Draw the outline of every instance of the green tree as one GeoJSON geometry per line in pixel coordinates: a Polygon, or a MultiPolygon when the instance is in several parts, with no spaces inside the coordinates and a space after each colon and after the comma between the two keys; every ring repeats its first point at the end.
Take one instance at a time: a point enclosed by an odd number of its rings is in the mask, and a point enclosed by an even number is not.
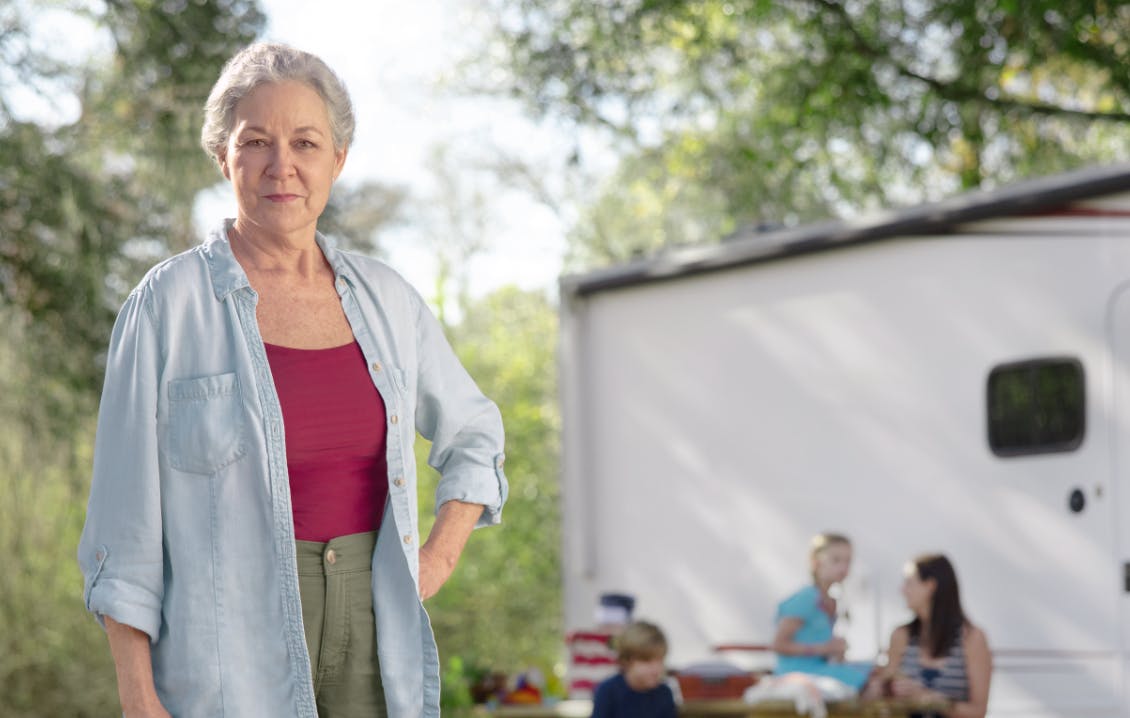
{"type": "Polygon", "coordinates": [[[739,225],[767,221],[788,223],[925,200],[957,191],[1124,156],[1130,143],[1130,54],[1124,41],[1130,21],[1123,3],[979,1],[938,2],[811,0],[600,0],[497,0],[497,33],[509,92],[525,100],[536,114],[609,130],[629,157],[582,221],[579,239],[592,259],[622,259],[636,249],[719,236],[739,225]]]}
{"type": "MultiPolygon", "coordinates": [[[[94,415],[103,368],[101,359],[117,307],[148,265],[198,240],[190,218],[194,197],[221,177],[198,148],[199,109],[224,60],[258,34],[264,19],[253,0],[153,1],[111,0],[100,4],[53,5],[53,10],[86,16],[93,32],[107,33],[109,54],[70,61],[36,53],[30,40],[39,6],[12,2],[0,10],[0,157],[0,326],[0,417],[0,548],[10,561],[0,588],[0,686],[5,716],[103,716],[117,711],[116,686],[104,636],[80,604],[81,581],[74,559],[88,485],[94,415]],[[48,122],[16,111],[28,89],[47,95],[64,89],[73,94],[80,112],[63,122],[48,122]]],[[[459,285],[462,320],[452,327],[452,337],[469,369],[504,410],[511,448],[507,468],[513,488],[504,528],[477,533],[453,582],[430,604],[454,689],[470,667],[487,665],[511,670],[534,663],[548,669],[561,651],[556,502],[556,415],[552,365],[556,318],[546,298],[512,289],[469,303],[459,285]]],[[[401,219],[406,196],[402,190],[371,184],[339,188],[320,226],[352,247],[377,253],[376,230],[401,219]]],[[[482,218],[444,207],[438,224],[461,229],[447,250],[451,275],[474,250],[482,218]]],[[[478,203],[480,193],[466,192],[458,201],[478,203]]]]}
{"type": "Polygon", "coordinates": [[[318,221],[318,230],[335,238],[342,248],[377,256],[381,254],[382,248],[378,241],[378,232],[402,222],[403,206],[408,196],[407,190],[371,181],[366,181],[357,185],[336,185],[327,206],[318,221]]]}
{"type": "Polygon", "coordinates": [[[101,359],[118,304],[149,263],[192,242],[191,211],[196,192],[219,178],[197,146],[199,108],[226,58],[257,35],[264,19],[253,0],[230,0],[184,3],[112,0],[95,6],[5,4],[0,9],[0,55],[7,63],[0,75],[0,275],[0,417],[0,547],[9,562],[0,586],[0,686],[5,716],[105,716],[117,711],[116,684],[102,632],[81,607],[81,582],[74,556],[86,504],[94,410],[103,370],[101,359]],[[62,60],[34,49],[35,21],[49,10],[87,17],[91,32],[109,33],[110,56],[62,60]],[[61,92],[69,89],[81,109],[75,118],[49,122],[22,111],[28,97],[61,92]]]}
{"type": "Polygon", "coordinates": [[[29,50],[37,9],[14,3],[6,8],[5,32],[0,33],[0,56],[13,59],[12,73],[0,74],[0,142],[6,161],[0,171],[0,272],[4,279],[3,300],[33,320],[39,362],[46,375],[67,376],[87,392],[97,391],[102,375],[96,356],[103,350],[112,317],[124,294],[152,260],[195,243],[191,214],[196,193],[220,178],[198,146],[200,108],[225,59],[256,36],[265,19],[253,0],[215,0],[154,6],[152,2],[111,0],[96,12],[80,8],[71,11],[87,17],[92,31],[110,34],[112,51],[109,57],[61,61],[29,50]],[[71,89],[82,110],[75,120],[56,127],[14,116],[8,97],[21,91],[58,92],[60,87],[71,89]]]}
{"type": "MultiPolygon", "coordinates": [[[[533,665],[546,672],[559,662],[563,647],[560,593],[558,487],[558,421],[555,378],[556,312],[543,294],[506,287],[463,307],[463,320],[449,331],[454,348],[483,391],[498,403],[503,412],[507,446],[505,470],[511,487],[501,526],[474,532],[453,577],[428,604],[442,659],[448,667],[463,665],[463,671],[448,671],[453,682],[487,667],[512,673],[533,665]]],[[[420,496],[423,533],[430,528],[437,474],[425,465],[429,446],[421,441],[416,450],[421,471],[420,496]]]]}

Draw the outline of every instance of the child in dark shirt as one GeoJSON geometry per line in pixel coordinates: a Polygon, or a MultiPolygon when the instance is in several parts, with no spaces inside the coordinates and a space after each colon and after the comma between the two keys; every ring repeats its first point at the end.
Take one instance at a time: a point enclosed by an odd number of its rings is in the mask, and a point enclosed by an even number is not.
{"type": "Polygon", "coordinates": [[[661,630],[653,624],[641,621],[632,623],[625,627],[615,640],[621,672],[599,684],[594,694],[592,718],[676,718],[676,707],[672,691],[664,681],[666,673],[664,662],[667,652],[667,642],[661,630]]]}

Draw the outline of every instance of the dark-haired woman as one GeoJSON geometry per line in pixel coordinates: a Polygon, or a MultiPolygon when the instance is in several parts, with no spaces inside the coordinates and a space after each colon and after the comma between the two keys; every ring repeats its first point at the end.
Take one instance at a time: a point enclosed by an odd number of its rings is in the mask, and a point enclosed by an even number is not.
{"type": "Polygon", "coordinates": [[[946,703],[950,706],[943,714],[949,718],[982,718],[986,715],[992,669],[991,655],[985,633],[967,619],[961,605],[956,574],[949,560],[943,554],[921,556],[907,565],[902,591],[908,607],[915,616],[911,622],[895,629],[890,639],[888,668],[868,692],[874,696],[883,685],[889,695],[933,704],[946,703]]]}

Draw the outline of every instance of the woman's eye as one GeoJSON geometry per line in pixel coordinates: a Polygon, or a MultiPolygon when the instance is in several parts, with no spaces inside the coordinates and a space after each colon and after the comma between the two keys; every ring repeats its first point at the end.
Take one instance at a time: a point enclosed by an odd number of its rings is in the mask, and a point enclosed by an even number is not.
{"type": "Polygon", "coordinates": [[[250,139],[243,142],[241,146],[248,147],[262,147],[266,145],[266,141],[262,139],[256,138],[254,139],[250,139]]]}
{"type": "Polygon", "coordinates": [[[306,149],[316,147],[315,143],[309,140],[303,139],[304,140],[299,140],[295,143],[298,147],[306,149]]]}

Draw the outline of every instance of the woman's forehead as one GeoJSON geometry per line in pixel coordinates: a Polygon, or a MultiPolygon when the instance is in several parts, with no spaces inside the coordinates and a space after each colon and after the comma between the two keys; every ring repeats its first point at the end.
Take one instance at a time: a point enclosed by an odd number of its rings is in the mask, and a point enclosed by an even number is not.
{"type": "Polygon", "coordinates": [[[850,556],[852,549],[850,544],[839,542],[827,545],[819,554],[839,557],[850,556]]]}
{"type": "Polygon", "coordinates": [[[237,103],[234,109],[235,125],[256,126],[265,129],[269,125],[283,124],[293,128],[315,128],[322,132],[329,128],[328,111],[324,102],[316,90],[303,83],[294,80],[278,83],[265,83],[253,89],[237,103]]]}

